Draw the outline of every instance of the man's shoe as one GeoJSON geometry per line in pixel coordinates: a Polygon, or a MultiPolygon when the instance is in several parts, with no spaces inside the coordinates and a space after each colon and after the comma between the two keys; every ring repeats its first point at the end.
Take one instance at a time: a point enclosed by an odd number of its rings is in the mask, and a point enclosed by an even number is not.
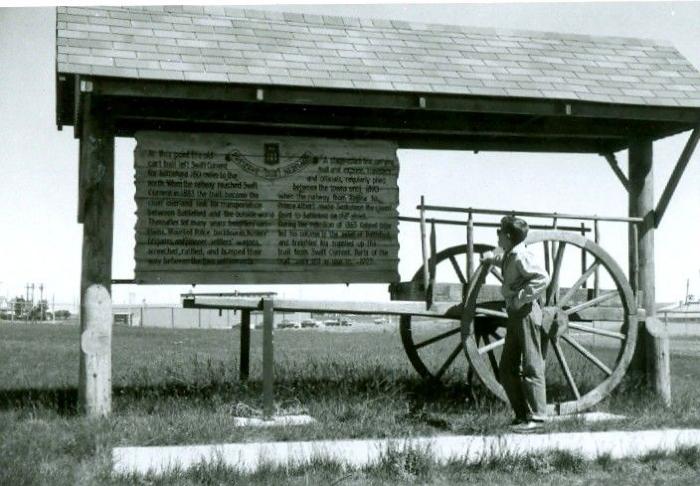
{"type": "Polygon", "coordinates": [[[517,424],[511,426],[511,431],[515,433],[527,433],[536,432],[542,430],[544,426],[544,422],[534,421],[528,421],[517,424]]]}
{"type": "Polygon", "coordinates": [[[527,419],[523,418],[520,418],[516,417],[511,421],[510,425],[513,426],[525,423],[527,422],[527,419]]]}

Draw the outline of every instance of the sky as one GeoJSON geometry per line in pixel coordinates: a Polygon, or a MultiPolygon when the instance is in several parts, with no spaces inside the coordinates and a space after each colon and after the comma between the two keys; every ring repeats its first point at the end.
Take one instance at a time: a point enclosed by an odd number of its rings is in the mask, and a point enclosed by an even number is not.
{"type": "MultiPolygon", "coordinates": [[[[82,228],[77,222],[77,184],[78,142],[69,126],[58,132],[55,122],[55,12],[53,7],[19,8],[0,6],[0,189],[0,296],[24,295],[26,284],[44,285],[44,296],[67,305],[79,300],[82,228]]],[[[627,215],[627,194],[603,158],[591,155],[399,150],[400,213],[417,217],[415,207],[423,194],[428,204],[615,216],[627,215]]],[[[325,5],[255,5],[259,8],[285,11],[501,28],[649,38],[670,41],[695,67],[700,69],[700,2],[548,3],[325,5]]],[[[655,237],[657,301],[670,302],[684,299],[688,279],[691,293],[700,294],[700,229],[698,213],[700,206],[700,154],[694,154],[655,237]]],[[[115,150],[115,210],[113,278],[133,278],[135,209],[133,175],[133,139],[119,138],[115,150]]],[[[285,297],[336,300],[388,300],[386,285],[345,285],[235,286],[197,286],[195,291],[275,291],[285,297]]],[[[114,285],[114,303],[178,303],[180,294],[189,291],[191,286],[154,286],[114,285]]],[[[688,132],[654,143],[654,183],[657,202],[688,137],[688,132]]],[[[417,225],[402,223],[399,230],[401,280],[408,280],[422,263],[417,225]]],[[[601,223],[601,244],[625,269],[627,260],[627,229],[620,223],[601,223]]],[[[438,249],[463,242],[465,230],[439,229],[438,249]]],[[[494,230],[477,230],[475,241],[496,244],[494,230]]],[[[626,171],[626,151],[616,155],[626,171]]]]}

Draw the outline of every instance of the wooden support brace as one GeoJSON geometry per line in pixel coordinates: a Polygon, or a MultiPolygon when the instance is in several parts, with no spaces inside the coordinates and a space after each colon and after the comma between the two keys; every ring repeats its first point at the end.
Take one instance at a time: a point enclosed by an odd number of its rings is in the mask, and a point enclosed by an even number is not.
{"type": "MultiPolygon", "coordinates": [[[[585,271],[587,267],[587,255],[585,249],[581,248],[581,273],[583,274],[585,271]]],[[[586,236],[585,231],[585,225],[582,221],[580,224],[581,228],[581,236],[584,237],[586,236]]],[[[582,284],[582,288],[586,288],[587,284],[585,280],[582,284]]]]}
{"type": "Polygon", "coordinates": [[[274,303],[273,299],[263,299],[263,412],[265,419],[271,418],[274,413],[274,402],[273,389],[274,383],[273,335],[274,313],[274,303]]]}
{"type": "Polygon", "coordinates": [[[629,181],[619,166],[614,153],[605,153],[607,154],[602,154],[626,190],[629,191],[629,181]]]}
{"type": "Polygon", "coordinates": [[[679,182],[681,177],[687,166],[700,138],[700,126],[694,129],[689,138],[662,194],[656,207],[654,221],[655,228],[658,228],[662,218],[666,210],[672,196],[679,182]]]}
{"type": "Polygon", "coordinates": [[[467,284],[471,283],[471,279],[474,271],[473,264],[474,249],[473,232],[474,226],[473,215],[471,212],[468,214],[467,229],[467,253],[466,268],[467,276],[466,274],[467,284]]]}
{"type": "Polygon", "coordinates": [[[429,261],[430,273],[429,285],[427,293],[427,308],[431,307],[434,301],[434,290],[436,279],[437,248],[436,239],[436,227],[434,222],[431,222],[430,245],[430,257],[429,261]]]}
{"type": "Polygon", "coordinates": [[[251,311],[247,309],[241,310],[241,324],[240,347],[240,371],[239,376],[241,381],[247,381],[249,377],[250,347],[250,319],[251,311]]]}
{"type": "MultiPolygon", "coordinates": [[[[598,296],[600,285],[600,274],[598,266],[594,273],[594,297],[598,296]]],[[[599,245],[600,243],[600,235],[599,224],[598,220],[594,220],[594,242],[599,245]]],[[[636,237],[635,240],[636,242],[636,237]]]]}
{"type": "Polygon", "coordinates": [[[420,231],[421,245],[423,265],[423,278],[424,290],[427,292],[429,285],[428,249],[427,251],[426,234],[427,233],[426,226],[425,214],[424,205],[424,196],[421,196],[420,213],[420,231]]]}

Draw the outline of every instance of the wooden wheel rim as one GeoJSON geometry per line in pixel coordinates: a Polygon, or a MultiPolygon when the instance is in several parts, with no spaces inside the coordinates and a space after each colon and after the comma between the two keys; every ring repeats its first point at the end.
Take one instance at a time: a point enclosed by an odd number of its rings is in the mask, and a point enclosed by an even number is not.
{"type": "MultiPolygon", "coordinates": [[[[420,355],[414,339],[411,316],[404,315],[400,317],[400,323],[399,327],[402,344],[411,364],[421,377],[428,379],[436,379],[436,372],[428,367],[420,355]]],[[[467,245],[459,245],[450,247],[436,253],[436,266],[442,262],[458,255],[466,255],[467,251],[467,245]]],[[[474,244],[474,254],[482,254],[495,248],[492,245],[474,244]]],[[[417,282],[422,281],[423,275],[423,266],[421,266],[412,277],[412,281],[417,282]]]]}
{"type": "MultiPolygon", "coordinates": [[[[608,253],[594,242],[580,235],[561,231],[531,231],[526,241],[527,245],[544,242],[562,242],[583,249],[593,256],[608,272],[615,284],[620,297],[623,310],[622,331],[624,338],[611,375],[606,378],[578,399],[548,404],[549,414],[567,414],[579,412],[589,408],[601,401],[621,382],[632,358],[636,342],[638,321],[634,295],[620,267],[608,253]]],[[[489,364],[484,356],[479,353],[474,326],[478,295],[492,266],[481,264],[470,283],[465,301],[461,325],[463,346],[470,365],[483,384],[501,400],[508,401],[504,389],[489,370],[489,364]]]]}

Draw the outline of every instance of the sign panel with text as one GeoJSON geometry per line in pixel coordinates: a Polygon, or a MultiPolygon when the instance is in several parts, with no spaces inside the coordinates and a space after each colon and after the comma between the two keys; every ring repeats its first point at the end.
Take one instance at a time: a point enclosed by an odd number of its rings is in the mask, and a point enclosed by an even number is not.
{"type": "Polygon", "coordinates": [[[136,280],[141,283],[237,283],[373,283],[398,281],[398,163],[395,144],[387,141],[330,139],[244,135],[138,132],[135,153],[137,217],[136,234],[136,280]]]}

